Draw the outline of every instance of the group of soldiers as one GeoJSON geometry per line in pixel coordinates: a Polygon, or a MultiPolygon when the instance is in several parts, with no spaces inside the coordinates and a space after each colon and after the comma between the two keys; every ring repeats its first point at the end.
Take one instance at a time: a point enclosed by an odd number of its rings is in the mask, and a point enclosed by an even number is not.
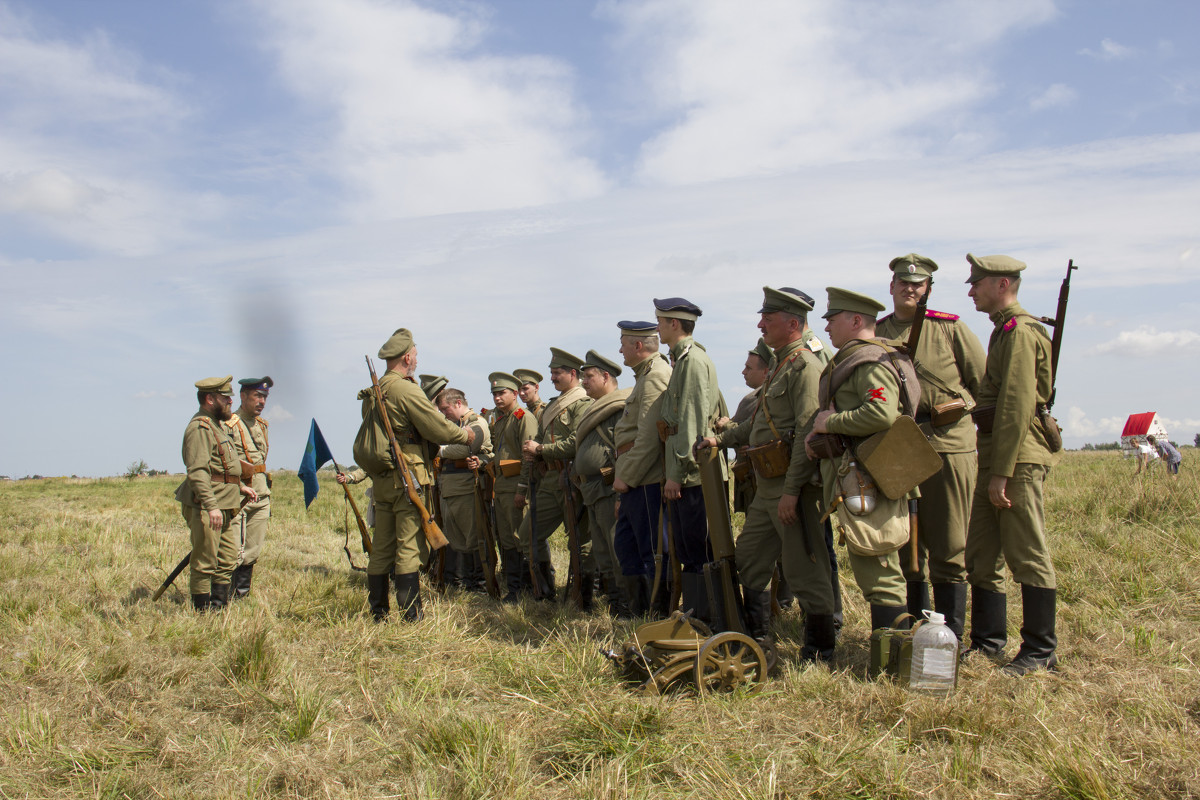
{"type": "MultiPolygon", "coordinates": [[[[559,594],[547,540],[560,526],[567,531],[572,557],[567,592],[587,609],[598,586],[617,617],[669,613],[672,600],[705,622],[719,621],[719,603],[703,573],[713,557],[698,458],[708,447],[734,451],[734,497],[746,516],[734,553],[744,628],[755,638],[770,637],[773,602],[792,594],[805,619],[803,660],[830,661],[842,622],[835,542],[843,544],[855,580],[869,606],[872,627],[901,627],[924,609],[937,609],[961,640],[970,604],[970,650],[1001,660],[1007,641],[1005,563],[1022,590],[1021,650],[1003,669],[1016,675],[1055,666],[1056,581],[1044,533],[1042,491],[1056,448],[1044,413],[1053,391],[1050,339],[1038,319],[1021,309],[1017,297],[1024,264],[1007,256],[968,257],[970,296],[995,325],[987,352],[958,316],[926,309],[937,263],[914,253],[890,261],[892,310],[866,295],[830,286],[824,318],[832,352],[808,326],[815,301],[798,289],[764,287],[756,346],[749,350],[743,374],[752,390],[730,417],[711,358],[693,335],[703,311],[683,298],[654,299],[654,321],[619,321],[621,365],[592,349],[582,358],[552,347],[548,371],[558,396],[542,403],[539,372],[525,369],[488,375],[494,408],[478,414],[445,378],[417,374],[417,349],[410,330],[398,329],[377,353],[387,366],[375,398],[365,389],[355,471],[336,476],[341,483],[371,479],[375,526],[367,575],[369,606],[377,621],[389,615],[391,581],[404,619],[421,617],[420,572],[433,553],[423,529],[428,509],[405,490],[415,480],[427,501],[434,495],[448,543],[441,569],[444,583],[492,592],[513,603],[526,593],[545,601],[559,594]],[[859,456],[860,445],[892,429],[903,416],[917,424],[942,466],[898,499],[883,493],[859,456]],[[372,413],[383,407],[408,471],[384,459],[365,469],[358,451],[372,413]],[[632,372],[633,387],[618,386],[627,369],[632,372]]],[[[242,440],[219,422],[229,416],[228,380],[197,383],[201,407],[184,437],[188,476],[179,495],[193,532],[192,592],[197,604],[218,604],[235,549],[223,534],[236,512],[238,489],[255,503],[266,503],[258,484],[240,485],[235,467],[243,455],[254,465],[254,400],[270,381],[242,382],[242,440]]],[[[239,571],[253,561],[249,535],[239,571]]]]}

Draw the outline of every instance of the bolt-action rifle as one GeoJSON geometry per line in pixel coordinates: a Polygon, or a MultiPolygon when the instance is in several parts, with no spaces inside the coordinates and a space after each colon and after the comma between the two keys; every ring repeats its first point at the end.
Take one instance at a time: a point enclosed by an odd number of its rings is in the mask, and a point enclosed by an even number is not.
{"type": "Polygon", "coordinates": [[[1056,379],[1069,296],[1071,275],[1072,271],[1079,269],[1073,263],[1073,259],[1069,259],[1066,275],[1061,284],[1056,313],[1054,319],[1043,317],[1039,319],[1042,323],[1050,326],[1054,329],[1051,347],[1051,363],[1052,375],[1050,396],[1045,406],[1048,411],[1054,405],[1056,392],[1056,379]]]}
{"type": "Polygon", "coordinates": [[[424,504],[417,489],[416,481],[398,444],[391,426],[378,377],[370,357],[365,356],[372,381],[372,388],[381,422],[388,438],[389,449],[396,466],[393,476],[404,485],[404,489],[409,500],[419,513],[422,529],[430,547],[436,551],[449,543],[444,534],[433,519],[424,504]]]}
{"type": "MultiPolygon", "coordinates": [[[[917,349],[927,311],[928,299],[933,282],[933,277],[929,277],[926,291],[919,300],[908,340],[905,345],[905,350],[915,365],[917,349]]],[[[918,546],[919,512],[919,500],[915,499],[908,500],[909,512],[910,537],[908,546],[909,552],[909,572],[918,572],[920,568],[918,546]]],[[[904,377],[902,372],[897,372],[902,382],[904,377]]]]}
{"type": "Polygon", "coordinates": [[[496,573],[497,560],[494,533],[496,525],[496,514],[494,504],[494,486],[490,474],[485,470],[476,469],[474,486],[475,510],[475,526],[481,533],[477,552],[483,569],[486,589],[491,597],[499,599],[501,595],[496,573]]]}

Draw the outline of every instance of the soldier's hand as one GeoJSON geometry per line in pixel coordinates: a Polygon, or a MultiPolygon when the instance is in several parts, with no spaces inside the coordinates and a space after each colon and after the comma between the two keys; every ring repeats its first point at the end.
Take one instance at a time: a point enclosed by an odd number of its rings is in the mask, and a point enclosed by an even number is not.
{"type": "Polygon", "coordinates": [[[533,440],[526,440],[522,446],[522,453],[526,458],[531,459],[537,456],[539,444],[533,440]]]}
{"type": "Polygon", "coordinates": [[[210,527],[219,530],[224,526],[224,515],[222,511],[218,509],[212,509],[207,512],[209,520],[210,527]]]}
{"type": "Polygon", "coordinates": [[[336,472],[336,481],[340,484],[346,484],[350,482],[349,477],[343,472],[336,472]]]}
{"type": "Polygon", "coordinates": [[[694,450],[698,453],[710,448],[717,447],[717,442],[715,437],[702,437],[695,442],[694,450]]]}
{"type": "Polygon", "coordinates": [[[804,446],[806,454],[810,460],[817,461],[819,460],[816,454],[811,447],[810,443],[816,432],[811,432],[804,438],[804,446]]]}
{"type": "Polygon", "coordinates": [[[252,488],[245,485],[240,486],[241,493],[248,496],[251,502],[256,501],[258,498],[257,492],[252,488]]]}
{"type": "Polygon", "coordinates": [[[778,505],[778,515],[782,524],[789,525],[795,523],[798,518],[798,506],[799,496],[785,494],[780,497],[778,505]]]}
{"type": "Polygon", "coordinates": [[[673,480],[667,480],[663,486],[663,495],[666,500],[678,500],[681,496],[681,484],[673,480]]]}
{"type": "Polygon", "coordinates": [[[993,475],[989,480],[988,491],[989,499],[993,506],[1004,509],[1012,507],[1012,502],[1006,497],[1006,489],[1008,478],[1004,476],[993,475]]]}
{"type": "Polygon", "coordinates": [[[628,492],[630,488],[626,482],[619,478],[614,477],[613,486],[614,491],[622,494],[628,492]]]}
{"type": "Polygon", "coordinates": [[[480,459],[476,456],[469,456],[466,460],[467,465],[469,469],[476,470],[480,468],[481,464],[480,459]]]}
{"type": "Polygon", "coordinates": [[[514,503],[515,507],[519,510],[524,509],[526,505],[526,497],[522,494],[518,494],[514,496],[514,503]]]}
{"type": "Polygon", "coordinates": [[[818,412],[814,419],[812,431],[816,433],[829,433],[826,424],[829,417],[833,415],[834,411],[826,409],[818,412]]]}

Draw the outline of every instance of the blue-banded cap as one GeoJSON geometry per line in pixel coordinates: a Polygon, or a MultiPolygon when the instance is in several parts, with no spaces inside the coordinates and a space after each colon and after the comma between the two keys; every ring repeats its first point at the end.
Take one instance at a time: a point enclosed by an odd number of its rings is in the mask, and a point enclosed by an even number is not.
{"type": "Polygon", "coordinates": [[[694,321],[703,314],[700,308],[682,297],[660,299],[656,298],[653,300],[657,317],[672,318],[694,321]]]}
{"type": "Polygon", "coordinates": [[[617,323],[622,335],[639,336],[645,336],[657,332],[657,326],[656,322],[622,320],[617,323]]]}
{"type": "Polygon", "coordinates": [[[260,378],[247,378],[239,379],[238,383],[242,391],[257,391],[268,395],[270,387],[273,387],[273,380],[270,376],[265,376],[260,378]]]}
{"type": "Polygon", "coordinates": [[[764,297],[763,304],[759,311],[761,313],[783,312],[802,317],[806,316],[807,312],[813,310],[812,298],[797,290],[789,288],[775,289],[763,286],[764,297]]]}

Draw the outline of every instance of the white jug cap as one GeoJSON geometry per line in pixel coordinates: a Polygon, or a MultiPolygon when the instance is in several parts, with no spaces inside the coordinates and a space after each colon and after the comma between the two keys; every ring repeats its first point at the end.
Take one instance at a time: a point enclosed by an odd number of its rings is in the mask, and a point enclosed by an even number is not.
{"type": "Polygon", "coordinates": [[[930,610],[923,610],[922,613],[930,623],[937,624],[945,624],[945,618],[943,614],[930,610]]]}

